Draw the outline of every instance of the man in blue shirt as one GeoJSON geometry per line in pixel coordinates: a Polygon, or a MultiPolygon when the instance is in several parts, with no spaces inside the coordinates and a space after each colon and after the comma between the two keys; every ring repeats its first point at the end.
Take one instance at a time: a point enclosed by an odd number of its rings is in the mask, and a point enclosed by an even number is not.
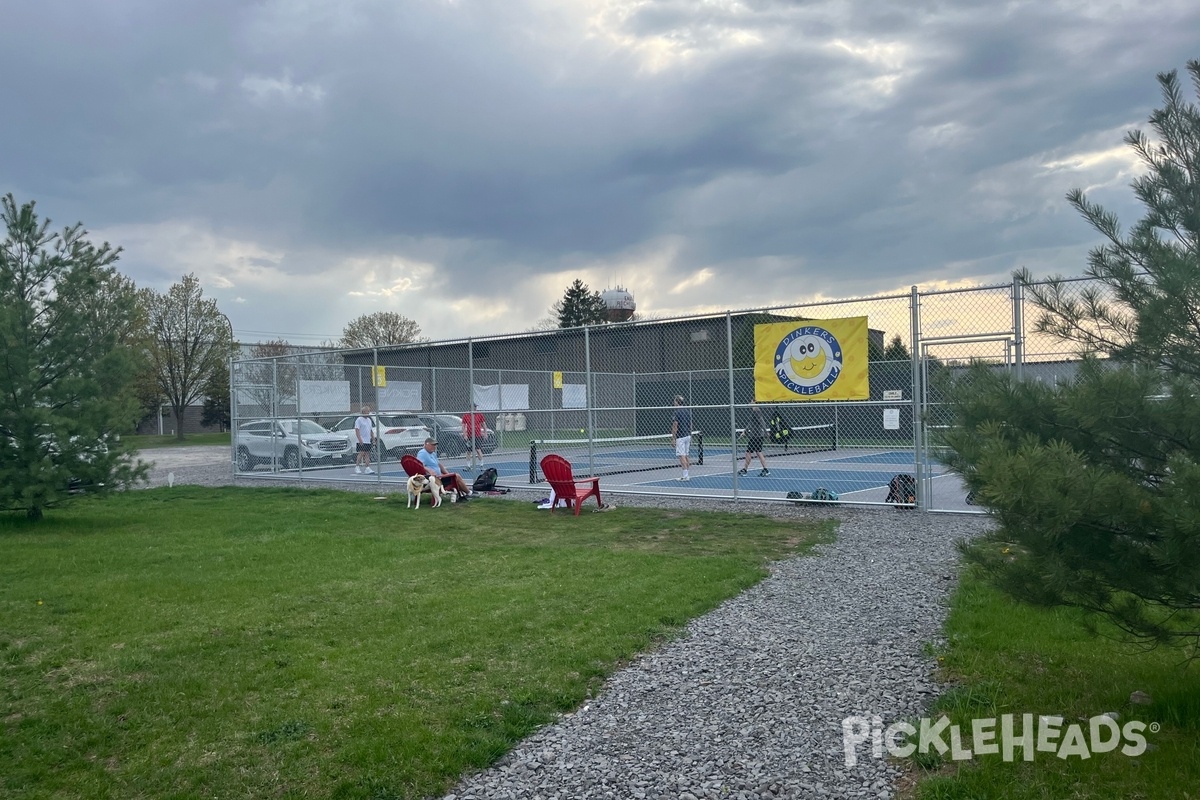
{"type": "Polygon", "coordinates": [[[689,470],[689,454],[692,430],[692,418],[690,409],[683,407],[684,398],[678,394],[674,399],[675,407],[671,433],[674,440],[676,453],[683,471],[679,481],[690,481],[689,470]]]}
{"type": "Polygon", "coordinates": [[[444,470],[438,458],[436,450],[436,442],[431,438],[427,438],[422,449],[417,451],[416,456],[425,468],[426,473],[431,476],[436,477],[440,480],[444,488],[456,491],[461,499],[467,499],[471,494],[470,489],[461,476],[444,470]]]}

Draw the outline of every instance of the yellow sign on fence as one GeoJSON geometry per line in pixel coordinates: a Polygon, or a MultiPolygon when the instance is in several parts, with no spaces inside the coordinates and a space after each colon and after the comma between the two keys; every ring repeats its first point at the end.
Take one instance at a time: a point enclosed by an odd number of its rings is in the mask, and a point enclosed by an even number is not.
{"type": "Polygon", "coordinates": [[[373,387],[387,387],[386,370],[386,366],[375,366],[373,372],[373,387]]]}
{"type": "Polygon", "coordinates": [[[560,371],[553,371],[553,389],[563,389],[563,373],[560,371]]]}
{"type": "Polygon", "coordinates": [[[809,320],[755,325],[755,397],[757,401],[852,400],[869,399],[867,332],[868,328],[866,316],[831,320],[809,320]]]}

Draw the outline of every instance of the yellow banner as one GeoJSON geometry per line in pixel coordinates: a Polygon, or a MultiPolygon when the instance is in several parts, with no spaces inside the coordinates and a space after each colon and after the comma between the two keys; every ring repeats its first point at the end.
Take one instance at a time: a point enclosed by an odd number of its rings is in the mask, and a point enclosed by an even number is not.
{"type": "Polygon", "coordinates": [[[387,387],[386,370],[386,366],[375,366],[373,370],[373,386],[380,388],[387,387]]]}
{"type": "Polygon", "coordinates": [[[809,320],[755,325],[755,400],[760,401],[845,400],[869,399],[868,362],[868,326],[866,316],[829,320],[809,320]]]}

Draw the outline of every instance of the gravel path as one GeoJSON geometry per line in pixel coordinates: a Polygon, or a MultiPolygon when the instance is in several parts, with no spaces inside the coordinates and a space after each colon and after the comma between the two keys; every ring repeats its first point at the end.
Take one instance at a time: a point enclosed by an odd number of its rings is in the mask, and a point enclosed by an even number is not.
{"type": "MultiPolygon", "coordinates": [[[[848,508],[826,509],[778,504],[704,502],[618,495],[617,506],[658,506],[750,511],[799,520],[830,515],[841,520],[836,542],[820,546],[814,555],[777,562],[766,580],[690,624],[681,637],[642,657],[613,676],[595,699],[530,737],[493,767],[465,779],[445,800],[628,798],[890,798],[898,772],[885,761],[871,758],[869,745],[860,745],[856,767],[845,767],[841,720],[851,715],[880,716],[885,722],[920,716],[938,690],[923,645],[939,639],[957,563],[954,541],[980,534],[988,524],[987,518],[848,508]]],[[[173,468],[176,483],[231,484],[228,461],[214,466],[181,465],[173,468]]],[[[170,460],[168,455],[153,472],[151,485],[162,485],[170,460]]]]}

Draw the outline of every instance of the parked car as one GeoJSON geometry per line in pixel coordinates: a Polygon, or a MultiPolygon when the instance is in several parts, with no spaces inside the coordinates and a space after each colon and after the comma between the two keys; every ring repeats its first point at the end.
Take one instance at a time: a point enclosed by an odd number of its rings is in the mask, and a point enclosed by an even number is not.
{"type": "Polygon", "coordinates": [[[330,432],[312,420],[281,419],[277,420],[255,420],[238,426],[235,439],[236,464],[239,471],[251,471],[257,464],[276,462],[283,468],[288,470],[300,468],[302,461],[331,463],[336,459],[345,457],[353,452],[344,435],[330,432]]]}
{"type": "MultiPolygon", "coordinates": [[[[433,436],[437,440],[439,453],[451,457],[461,456],[470,450],[470,440],[463,435],[462,419],[459,415],[445,414],[419,415],[420,421],[433,431],[433,436]]],[[[485,428],[485,435],[481,438],[477,438],[477,444],[484,454],[491,454],[497,449],[497,439],[495,433],[491,428],[485,428]]]]}
{"type": "MultiPolygon", "coordinates": [[[[423,446],[425,439],[431,435],[430,431],[415,414],[408,413],[390,414],[385,412],[372,417],[385,455],[396,460],[406,452],[414,452],[423,446]]],[[[347,416],[339,420],[330,427],[332,431],[342,434],[350,444],[352,452],[356,452],[357,438],[354,427],[357,416],[347,416]]]]}

